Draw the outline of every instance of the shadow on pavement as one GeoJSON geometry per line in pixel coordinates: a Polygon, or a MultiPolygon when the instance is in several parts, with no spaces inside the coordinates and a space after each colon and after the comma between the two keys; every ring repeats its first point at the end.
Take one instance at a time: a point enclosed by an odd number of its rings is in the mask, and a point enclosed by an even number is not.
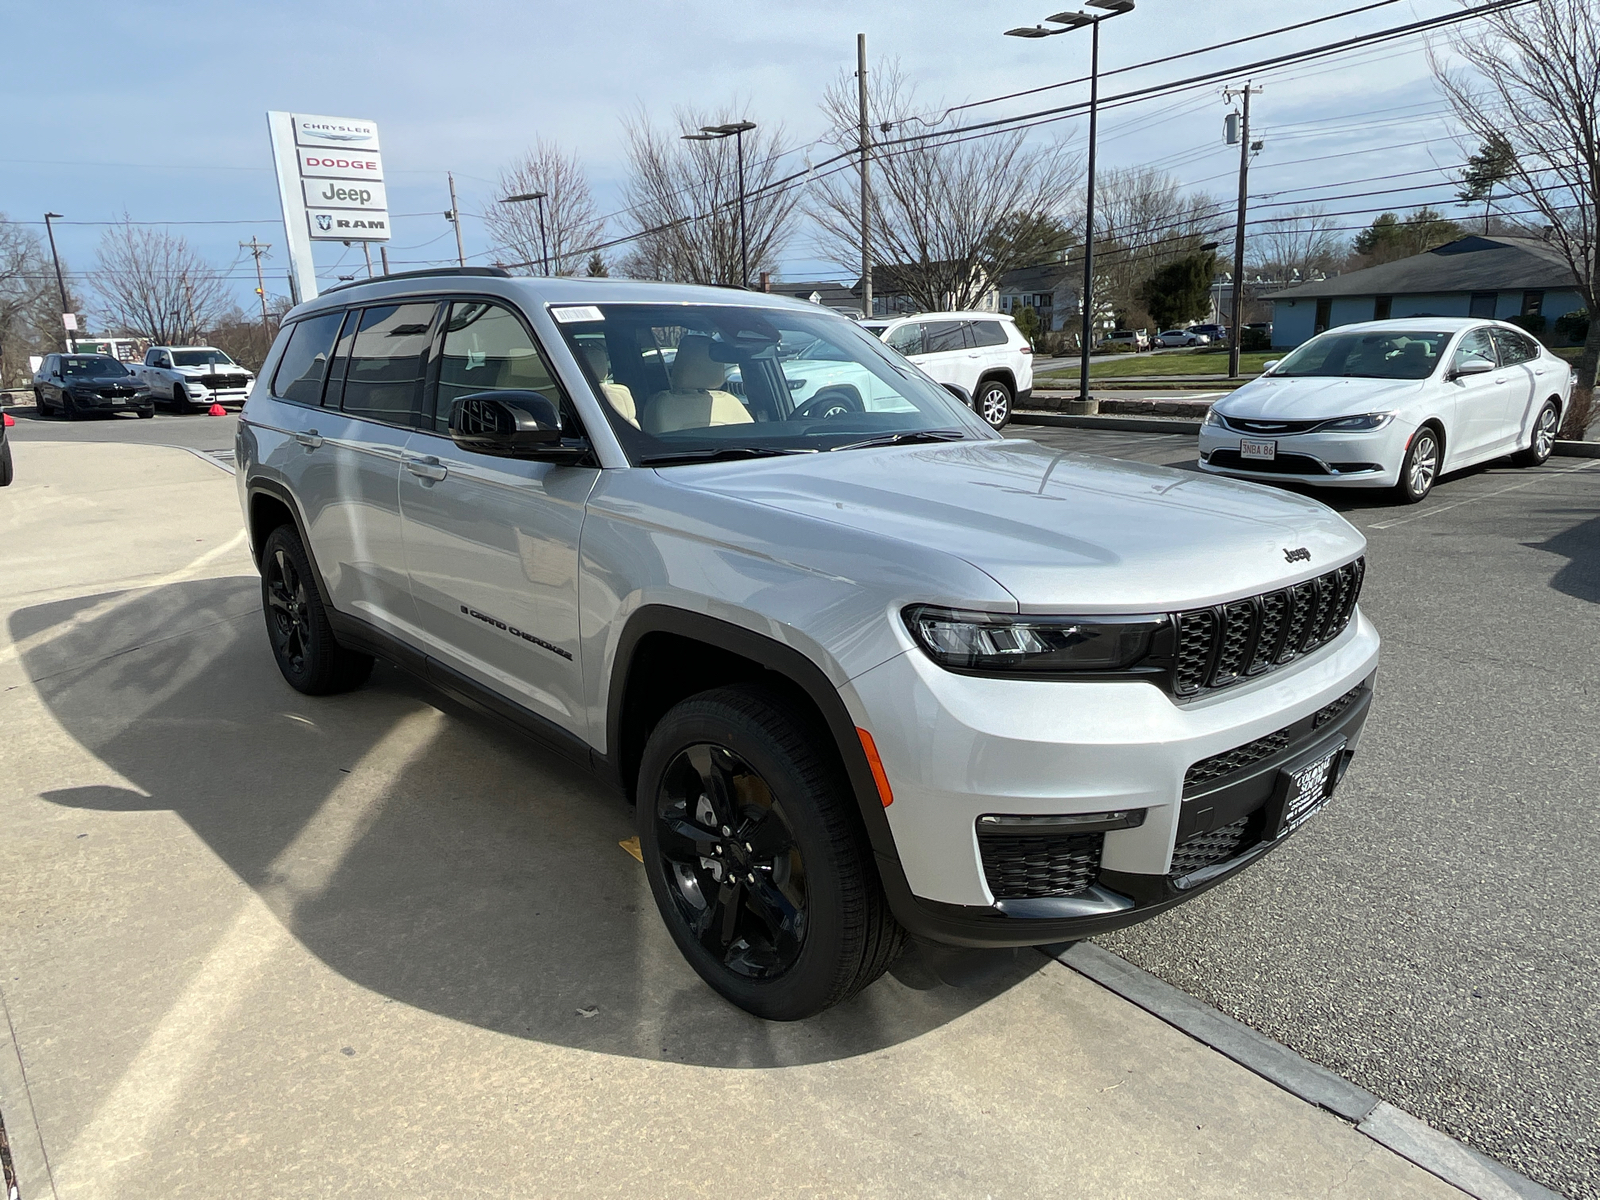
{"type": "Polygon", "coordinates": [[[1566,557],[1569,561],[1555,573],[1549,584],[1553,589],[1586,602],[1600,604],[1600,515],[1565,529],[1543,542],[1529,544],[1534,547],[1566,557]]]}
{"type": "Polygon", "coordinates": [[[831,1060],[883,1048],[936,1029],[1012,986],[1044,962],[1032,954],[985,986],[917,992],[887,977],[852,1001],[808,1022],[784,1026],[756,1020],[722,1002],[691,973],[662,928],[638,864],[617,843],[631,834],[631,810],[584,775],[518,736],[460,710],[400,672],[380,665],[366,689],[341,697],[309,698],[288,689],[272,663],[259,617],[259,583],[252,577],[182,583],[118,597],[87,597],[20,610],[11,620],[12,640],[34,639],[23,664],[51,713],[80,743],[134,786],[68,788],[45,795],[56,804],[100,811],[173,810],[265,901],[306,948],[350,981],[421,1009],[502,1033],[606,1053],[728,1067],[761,1067],[831,1060]],[[390,776],[322,883],[310,891],[290,886],[304,843],[295,841],[329,801],[380,777],[390,776]],[[395,745],[397,724],[421,716],[424,733],[395,745]]]}

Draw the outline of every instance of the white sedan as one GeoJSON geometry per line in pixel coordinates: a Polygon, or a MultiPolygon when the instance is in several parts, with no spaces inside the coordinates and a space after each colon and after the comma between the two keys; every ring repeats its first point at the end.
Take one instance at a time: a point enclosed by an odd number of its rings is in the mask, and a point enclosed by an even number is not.
{"type": "Polygon", "coordinates": [[[1380,321],[1339,327],[1313,338],[1279,361],[1268,363],[1262,375],[1211,407],[1199,434],[1200,467],[1207,471],[1263,481],[1291,480],[1314,485],[1395,489],[1402,500],[1413,503],[1425,497],[1440,474],[1507,455],[1519,466],[1537,466],[1549,458],[1574,379],[1568,365],[1515,325],[1464,318],[1417,318],[1380,321]]]}

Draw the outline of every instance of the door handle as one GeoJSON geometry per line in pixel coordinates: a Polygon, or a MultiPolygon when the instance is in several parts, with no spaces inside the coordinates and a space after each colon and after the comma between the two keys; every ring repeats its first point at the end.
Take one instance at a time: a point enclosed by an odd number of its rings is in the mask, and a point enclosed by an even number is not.
{"type": "Polygon", "coordinates": [[[448,468],[439,462],[436,457],[429,457],[407,459],[405,463],[406,469],[415,476],[426,481],[435,482],[444,480],[448,474],[448,468]]]}
{"type": "Polygon", "coordinates": [[[293,434],[294,439],[303,446],[309,449],[315,449],[323,445],[323,439],[315,429],[305,431],[298,431],[293,434]]]}
{"type": "Polygon", "coordinates": [[[1506,383],[1506,377],[1496,377],[1494,381],[1498,384],[1502,384],[1506,383]]]}

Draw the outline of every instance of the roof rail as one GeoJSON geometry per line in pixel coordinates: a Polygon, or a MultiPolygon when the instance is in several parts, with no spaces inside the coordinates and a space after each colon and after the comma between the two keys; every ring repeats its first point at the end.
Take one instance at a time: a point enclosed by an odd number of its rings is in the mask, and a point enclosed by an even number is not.
{"type": "Polygon", "coordinates": [[[325,295],[338,290],[379,282],[430,277],[445,277],[454,276],[511,278],[510,272],[500,267],[462,267],[458,266],[422,269],[342,282],[319,293],[325,295]]]}

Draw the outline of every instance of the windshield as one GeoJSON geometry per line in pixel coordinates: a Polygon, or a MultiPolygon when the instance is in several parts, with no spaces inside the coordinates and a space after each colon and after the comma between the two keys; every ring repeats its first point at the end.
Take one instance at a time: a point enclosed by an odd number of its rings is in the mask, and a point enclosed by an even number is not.
{"type": "Polygon", "coordinates": [[[64,377],[72,378],[115,377],[129,374],[125,367],[113,357],[98,356],[63,356],[61,362],[64,377]]]}
{"type": "Polygon", "coordinates": [[[1384,330],[1380,332],[1325,333],[1297,348],[1273,368],[1272,376],[1356,377],[1419,380],[1429,377],[1438,365],[1451,334],[1446,332],[1397,330],[1384,330]]]}
{"type": "Polygon", "coordinates": [[[203,350],[176,350],[172,352],[174,365],[178,367],[198,367],[218,365],[235,365],[230,357],[222,351],[213,349],[203,350]]]}
{"type": "Polygon", "coordinates": [[[958,399],[917,371],[852,321],[823,311],[728,305],[616,304],[554,307],[551,311],[579,363],[583,366],[625,451],[637,466],[750,455],[824,451],[883,441],[988,439],[996,435],[958,399]]]}

